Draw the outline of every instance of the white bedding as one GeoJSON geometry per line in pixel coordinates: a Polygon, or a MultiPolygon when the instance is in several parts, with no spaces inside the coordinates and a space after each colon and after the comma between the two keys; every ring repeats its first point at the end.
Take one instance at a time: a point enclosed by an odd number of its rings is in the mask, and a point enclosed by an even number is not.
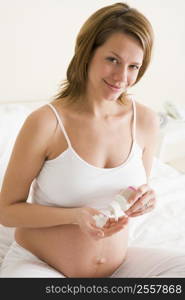
{"type": "MultiPolygon", "coordinates": [[[[130,245],[136,245],[144,247],[152,247],[167,248],[181,250],[185,249],[185,175],[177,171],[171,167],[155,159],[154,162],[150,184],[156,191],[158,199],[158,204],[155,210],[151,213],[143,216],[132,218],[130,222],[130,245]]],[[[36,108],[44,104],[44,102],[39,103],[9,104],[0,104],[0,185],[1,188],[3,175],[6,168],[9,156],[17,134],[24,120],[29,113],[36,108]]],[[[0,225],[0,265],[3,260],[3,258],[13,240],[14,228],[6,228],[0,225]]]]}

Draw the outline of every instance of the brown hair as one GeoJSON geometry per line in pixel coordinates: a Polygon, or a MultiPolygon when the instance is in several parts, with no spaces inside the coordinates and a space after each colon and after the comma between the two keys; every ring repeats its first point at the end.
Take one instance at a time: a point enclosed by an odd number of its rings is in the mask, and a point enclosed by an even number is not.
{"type": "MultiPolygon", "coordinates": [[[[144,52],[143,63],[139,71],[135,84],[139,81],[144,74],[150,62],[151,58],[153,42],[153,31],[150,23],[145,16],[136,9],[130,7],[126,4],[122,3],[115,3],[115,4],[104,7],[98,10],[88,18],[80,30],[76,40],[75,51],[74,55],[67,69],[67,79],[62,82],[61,89],[54,100],[61,100],[61,98],[66,97],[68,98],[62,100],[64,104],[74,103],[80,100],[85,93],[87,77],[88,65],[96,48],[100,47],[108,39],[111,34],[118,32],[126,33],[138,40],[144,52]]],[[[119,96],[120,102],[124,103],[125,94],[124,93],[119,96]]]]}

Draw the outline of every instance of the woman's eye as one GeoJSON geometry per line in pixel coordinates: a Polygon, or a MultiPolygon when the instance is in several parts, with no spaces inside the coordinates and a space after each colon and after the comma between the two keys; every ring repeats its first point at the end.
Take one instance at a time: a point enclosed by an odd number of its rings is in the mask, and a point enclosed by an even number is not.
{"type": "Polygon", "coordinates": [[[112,57],[108,57],[107,60],[115,64],[119,63],[118,62],[118,60],[116,58],[112,57]]]}
{"type": "Polygon", "coordinates": [[[139,66],[135,65],[133,65],[129,66],[133,69],[138,70],[139,68],[139,66]]]}

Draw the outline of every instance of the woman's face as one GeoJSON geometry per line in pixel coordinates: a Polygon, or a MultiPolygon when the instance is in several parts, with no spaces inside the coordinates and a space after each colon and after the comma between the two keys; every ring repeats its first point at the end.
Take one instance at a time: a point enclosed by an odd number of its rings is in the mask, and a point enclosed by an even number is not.
{"type": "Polygon", "coordinates": [[[138,41],[132,37],[128,35],[121,33],[114,33],[109,37],[103,45],[97,48],[93,56],[89,65],[88,72],[87,91],[90,96],[96,97],[107,100],[116,100],[124,90],[133,85],[137,78],[138,73],[143,61],[143,51],[138,41]]]}

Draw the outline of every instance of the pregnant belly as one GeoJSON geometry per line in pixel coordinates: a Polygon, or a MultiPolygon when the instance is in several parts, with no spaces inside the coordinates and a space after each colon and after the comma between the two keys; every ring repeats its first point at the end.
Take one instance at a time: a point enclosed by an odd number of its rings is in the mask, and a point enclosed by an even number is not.
{"type": "Polygon", "coordinates": [[[115,271],[124,260],[126,253],[128,241],[128,227],[110,237],[104,238],[97,241],[93,240],[83,233],[77,225],[63,225],[49,228],[30,229],[20,228],[16,230],[15,237],[16,241],[23,247],[28,250],[53,267],[67,277],[108,277],[115,271]]]}

